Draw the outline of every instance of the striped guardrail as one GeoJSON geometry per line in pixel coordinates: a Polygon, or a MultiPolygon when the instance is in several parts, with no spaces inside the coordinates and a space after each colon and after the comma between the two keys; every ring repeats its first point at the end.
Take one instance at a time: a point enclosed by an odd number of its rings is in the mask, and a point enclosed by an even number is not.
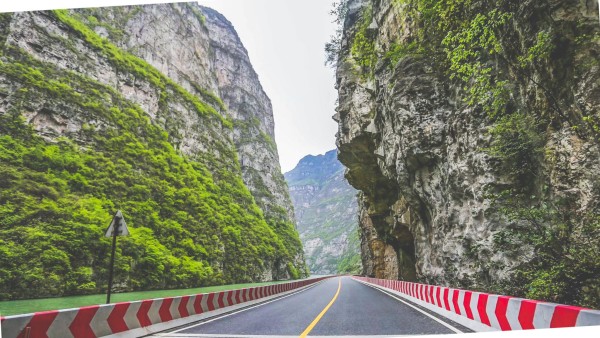
{"type": "Polygon", "coordinates": [[[119,337],[136,337],[136,334],[127,335],[131,331],[150,333],[154,331],[150,327],[160,325],[160,330],[168,329],[171,322],[173,327],[184,324],[178,319],[188,318],[190,322],[194,321],[194,317],[231,306],[283,293],[321,281],[324,277],[305,280],[234,290],[193,295],[99,305],[88,306],[79,308],[39,312],[0,318],[2,338],[91,338],[112,336],[119,337]]]}
{"type": "Polygon", "coordinates": [[[449,318],[476,331],[499,330],[505,331],[512,330],[570,327],[600,325],[600,311],[579,307],[519,298],[423,284],[401,281],[380,279],[365,277],[352,277],[358,280],[377,285],[394,291],[398,294],[441,315],[449,318]]]}

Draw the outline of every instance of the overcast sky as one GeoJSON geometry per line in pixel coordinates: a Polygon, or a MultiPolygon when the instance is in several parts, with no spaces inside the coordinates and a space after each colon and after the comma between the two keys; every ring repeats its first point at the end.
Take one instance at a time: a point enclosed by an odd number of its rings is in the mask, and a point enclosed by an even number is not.
{"type": "MultiPolygon", "coordinates": [[[[332,119],[337,94],[334,88],[334,71],[324,65],[324,46],[336,28],[329,14],[334,0],[199,0],[200,4],[213,8],[221,13],[233,24],[248,52],[251,61],[267,94],[271,99],[273,105],[275,124],[275,134],[283,173],[291,170],[303,156],[310,154],[321,154],[335,148],[335,134],[338,126],[332,119]]],[[[40,9],[107,6],[167,2],[172,1],[106,0],[66,0],[40,1],[29,0],[13,1],[0,0],[0,10],[9,11],[40,9]]]]}
{"type": "Polygon", "coordinates": [[[275,136],[279,151],[281,165],[284,172],[291,170],[304,155],[311,154],[320,154],[335,148],[335,134],[338,126],[332,119],[337,94],[334,88],[334,75],[333,70],[324,66],[324,46],[336,28],[329,14],[333,0],[199,0],[200,4],[210,7],[220,12],[233,24],[248,52],[251,61],[267,94],[272,100],[275,122],[275,136]]]}

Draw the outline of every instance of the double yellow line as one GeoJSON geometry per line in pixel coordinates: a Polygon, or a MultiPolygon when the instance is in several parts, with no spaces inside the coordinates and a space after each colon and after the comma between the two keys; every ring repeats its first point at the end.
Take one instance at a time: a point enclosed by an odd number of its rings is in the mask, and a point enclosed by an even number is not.
{"type": "Polygon", "coordinates": [[[336,300],[340,292],[341,288],[341,279],[342,278],[338,277],[338,287],[337,291],[332,299],[329,303],[320,313],[311,323],[301,334],[299,337],[302,338],[306,337],[312,330],[321,319],[328,310],[333,304],[336,300]]]}

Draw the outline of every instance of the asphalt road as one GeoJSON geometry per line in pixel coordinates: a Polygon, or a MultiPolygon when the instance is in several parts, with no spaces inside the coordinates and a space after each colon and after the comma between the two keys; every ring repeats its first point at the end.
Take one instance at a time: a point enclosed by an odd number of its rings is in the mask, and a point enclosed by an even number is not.
{"type": "Polygon", "coordinates": [[[374,288],[365,285],[349,277],[337,277],[329,279],[296,293],[199,323],[195,323],[167,334],[159,334],[168,337],[236,337],[281,336],[309,337],[320,336],[399,336],[404,335],[457,333],[464,329],[458,325],[447,321],[445,323],[406,304],[393,297],[374,288]]]}

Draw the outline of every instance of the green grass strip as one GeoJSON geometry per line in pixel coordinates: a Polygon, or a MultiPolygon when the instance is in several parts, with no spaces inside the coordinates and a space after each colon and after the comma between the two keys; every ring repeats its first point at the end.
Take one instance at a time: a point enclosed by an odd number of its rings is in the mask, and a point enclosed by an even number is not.
{"type": "MultiPolygon", "coordinates": [[[[106,294],[97,294],[93,295],[74,296],[55,298],[50,298],[7,301],[0,302],[0,315],[5,316],[45,311],[80,307],[93,305],[104,304],[106,300],[106,294]]],[[[270,282],[239,284],[206,287],[186,289],[164,290],[142,291],[111,294],[111,300],[113,303],[158,298],[172,297],[228,290],[232,290],[259,286],[283,283],[289,281],[277,281],[275,282],[270,282]]]]}

